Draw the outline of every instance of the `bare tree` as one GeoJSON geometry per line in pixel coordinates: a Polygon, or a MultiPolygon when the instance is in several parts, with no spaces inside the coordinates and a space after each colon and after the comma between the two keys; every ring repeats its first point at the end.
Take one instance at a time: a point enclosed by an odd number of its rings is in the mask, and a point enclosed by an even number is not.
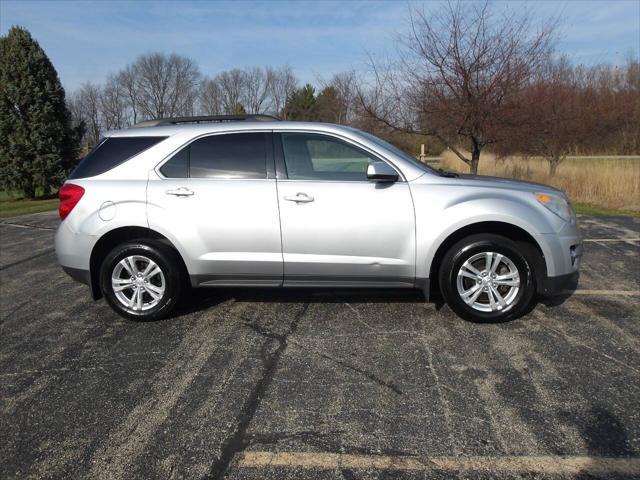
{"type": "Polygon", "coordinates": [[[290,66],[286,65],[277,69],[271,67],[267,67],[266,72],[267,88],[271,103],[271,110],[277,115],[282,116],[283,119],[286,119],[285,106],[292,95],[296,90],[298,82],[293,70],[290,66]]]}
{"type": "Polygon", "coordinates": [[[583,66],[574,66],[565,58],[549,61],[523,93],[523,105],[528,117],[521,125],[508,130],[509,141],[496,146],[494,150],[500,155],[521,154],[541,156],[549,162],[549,175],[555,175],[558,167],[568,155],[603,152],[614,150],[625,152],[629,141],[639,137],[640,128],[634,128],[634,107],[636,112],[636,126],[639,107],[638,97],[631,96],[626,79],[625,70],[613,68],[609,65],[583,66]]]}
{"type": "Polygon", "coordinates": [[[131,124],[134,124],[138,122],[138,115],[139,95],[137,75],[137,69],[132,65],[128,65],[117,74],[117,82],[122,88],[126,97],[129,110],[130,108],[131,120],[131,124]]]}
{"type": "Polygon", "coordinates": [[[360,98],[369,114],[397,130],[434,136],[446,144],[476,175],[482,149],[504,139],[506,129],[522,121],[521,97],[532,76],[550,55],[555,23],[551,22],[540,28],[533,28],[531,12],[524,10],[517,14],[511,11],[495,14],[490,3],[457,2],[448,4],[428,14],[423,10],[412,9],[410,30],[398,43],[399,61],[380,65],[372,62],[375,81],[369,91],[360,91],[360,98]],[[460,149],[460,144],[471,152],[470,156],[460,149]]]}
{"type": "Polygon", "coordinates": [[[90,82],[87,82],[71,95],[70,108],[75,124],[84,123],[85,127],[85,133],[81,143],[83,148],[91,148],[99,142],[103,126],[102,120],[100,100],[101,96],[101,90],[99,86],[90,82]]]}
{"type": "Polygon", "coordinates": [[[551,60],[532,82],[523,95],[523,104],[528,116],[523,127],[511,128],[510,140],[497,148],[499,153],[514,151],[543,157],[549,162],[549,174],[554,176],[559,165],[579,143],[585,147],[593,130],[596,110],[583,103],[586,91],[581,87],[578,75],[567,59],[562,58],[558,61],[551,60]]]}
{"type": "Polygon", "coordinates": [[[215,80],[220,89],[223,109],[226,114],[235,114],[244,109],[244,107],[241,102],[243,95],[245,79],[245,76],[243,71],[239,69],[234,69],[229,71],[225,71],[216,76],[215,80]]]}
{"type": "Polygon", "coordinates": [[[243,70],[244,81],[242,83],[242,92],[240,102],[248,113],[262,113],[266,102],[268,98],[268,85],[266,76],[262,68],[258,67],[254,67],[243,70]]]}
{"type": "Polygon", "coordinates": [[[104,126],[107,130],[114,129],[120,129],[129,125],[127,98],[126,93],[124,88],[116,76],[111,75],[107,80],[100,96],[100,103],[101,115],[103,119],[104,126]]]}
{"type": "Polygon", "coordinates": [[[622,74],[621,102],[625,107],[625,111],[623,112],[620,132],[619,149],[621,153],[628,154],[638,154],[640,151],[640,57],[630,54],[627,59],[626,65],[622,74]]]}
{"type": "Polygon", "coordinates": [[[354,70],[350,70],[335,74],[329,81],[319,78],[319,82],[324,89],[331,88],[335,90],[339,104],[338,110],[336,113],[336,122],[342,124],[352,125],[356,119],[358,98],[357,93],[358,87],[356,74],[354,70]]]}
{"type": "Polygon", "coordinates": [[[174,54],[167,56],[160,53],[141,55],[131,68],[135,73],[137,102],[139,110],[145,117],[160,118],[184,115],[189,115],[193,113],[200,77],[199,69],[191,59],[174,54]]]}
{"type": "Polygon", "coordinates": [[[222,94],[221,89],[216,79],[208,79],[203,82],[200,94],[200,109],[204,115],[219,115],[223,113],[224,108],[222,102],[222,94]]]}

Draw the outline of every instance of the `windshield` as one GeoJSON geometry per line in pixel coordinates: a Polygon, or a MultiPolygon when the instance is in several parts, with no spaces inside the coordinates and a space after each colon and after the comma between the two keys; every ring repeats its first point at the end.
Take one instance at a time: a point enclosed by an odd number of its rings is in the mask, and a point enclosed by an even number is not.
{"type": "Polygon", "coordinates": [[[369,140],[386,149],[390,151],[401,158],[411,163],[424,171],[427,171],[432,173],[436,173],[433,168],[421,162],[414,157],[401,150],[390,143],[383,140],[369,133],[357,129],[358,132],[369,140]]]}

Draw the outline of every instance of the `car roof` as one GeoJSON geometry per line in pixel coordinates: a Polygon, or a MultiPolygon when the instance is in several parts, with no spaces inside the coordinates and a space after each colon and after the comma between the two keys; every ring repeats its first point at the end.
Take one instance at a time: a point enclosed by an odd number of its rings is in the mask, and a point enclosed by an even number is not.
{"type": "Polygon", "coordinates": [[[230,131],[265,131],[296,130],[352,133],[356,130],[346,126],[328,123],[312,122],[288,121],[246,121],[240,122],[230,121],[228,122],[218,122],[183,124],[173,124],[144,127],[135,127],[119,130],[113,130],[105,133],[104,137],[120,137],[161,136],[171,136],[177,134],[189,134],[196,136],[208,133],[214,133],[230,131]]]}

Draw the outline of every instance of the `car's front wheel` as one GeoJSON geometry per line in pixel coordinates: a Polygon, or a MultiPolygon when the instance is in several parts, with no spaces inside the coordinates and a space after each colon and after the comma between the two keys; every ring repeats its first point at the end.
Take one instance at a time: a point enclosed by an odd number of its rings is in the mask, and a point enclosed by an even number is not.
{"type": "Polygon", "coordinates": [[[509,320],[520,316],[525,313],[535,294],[535,281],[530,262],[514,242],[502,236],[490,234],[471,235],[453,245],[443,258],[439,274],[439,282],[441,291],[450,308],[460,316],[469,320],[483,322],[496,322],[509,320]]]}
{"type": "Polygon", "coordinates": [[[170,249],[158,243],[144,240],[122,243],[108,254],[103,262],[100,274],[100,284],[104,297],[113,309],[123,317],[136,320],[155,320],[167,317],[179,300],[182,285],[179,265],[170,249]]]}

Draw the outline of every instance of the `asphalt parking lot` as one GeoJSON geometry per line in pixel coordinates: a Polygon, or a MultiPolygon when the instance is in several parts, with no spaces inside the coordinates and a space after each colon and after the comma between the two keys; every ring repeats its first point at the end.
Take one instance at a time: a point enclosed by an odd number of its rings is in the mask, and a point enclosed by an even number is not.
{"type": "Polygon", "coordinates": [[[290,479],[319,478],[640,478],[640,219],[617,217],[581,217],[586,252],[578,291],[559,305],[538,304],[528,316],[506,324],[478,325],[457,319],[446,306],[423,302],[419,293],[404,291],[360,291],[202,290],[172,319],[149,324],[121,320],[103,301],[93,302],[86,287],[73,282],[56,264],[52,241],[58,218],[54,212],[14,218],[0,223],[0,302],[1,327],[0,477],[5,478],[175,478],[290,479]]]}

